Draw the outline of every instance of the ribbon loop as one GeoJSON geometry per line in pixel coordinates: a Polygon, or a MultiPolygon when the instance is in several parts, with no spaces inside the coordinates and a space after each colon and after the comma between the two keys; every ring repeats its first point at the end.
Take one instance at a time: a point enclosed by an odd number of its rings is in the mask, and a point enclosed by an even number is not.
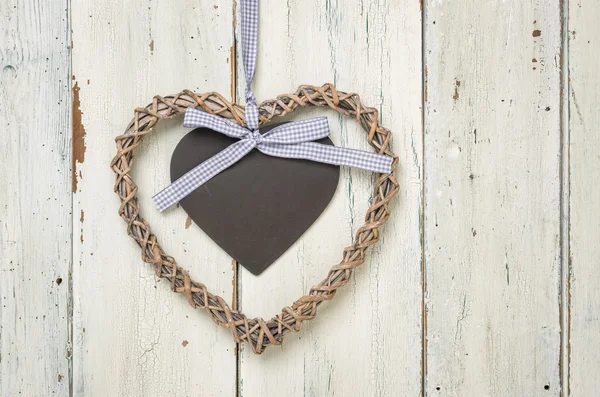
{"type": "Polygon", "coordinates": [[[248,129],[257,131],[259,123],[259,114],[256,100],[251,88],[253,81],[255,72],[257,51],[259,10],[258,0],[243,0],[241,3],[241,22],[242,54],[246,83],[246,88],[245,97],[246,103],[245,118],[248,129]]]}
{"type": "Polygon", "coordinates": [[[278,144],[294,144],[322,139],[328,137],[330,133],[327,118],[325,117],[319,117],[280,125],[278,128],[273,129],[266,133],[264,137],[267,138],[269,143],[278,144]]]}
{"type": "Polygon", "coordinates": [[[236,124],[236,123],[224,118],[218,117],[205,117],[209,114],[195,109],[191,108],[186,111],[184,118],[184,127],[189,128],[197,128],[202,127],[212,129],[232,138],[242,139],[250,132],[236,124]]]}
{"type": "Polygon", "coordinates": [[[242,53],[246,82],[247,92],[251,92],[251,88],[255,72],[257,51],[258,33],[259,9],[258,0],[241,0],[241,27],[242,53]]]}

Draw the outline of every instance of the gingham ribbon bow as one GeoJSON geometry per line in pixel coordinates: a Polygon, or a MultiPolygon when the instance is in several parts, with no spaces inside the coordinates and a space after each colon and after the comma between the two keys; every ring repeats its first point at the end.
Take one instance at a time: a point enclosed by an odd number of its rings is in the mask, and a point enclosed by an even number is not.
{"type": "Polygon", "coordinates": [[[328,164],[353,167],[380,173],[390,173],[393,159],[389,156],[312,142],[329,136],[329,129],[326,116],[279,125],[263,135],[258,131],[258,108],[251,87],[254,75],[256,61],[258,28],[258,0],[241,0],[241,8],[242,52],[246,83],[245,97],[246,101],[245,115],[247,127],[243,127],[229,120],[192,108],[186,111],[184,119],[184,128],[208,128],[233,138],[241,139],[210,158],[182,176],[153,197],[155,203],[161,212],[175,204],[209,180],[241,159],[255,148],[267,155],[285,158],[304,159],[328,164]]]}

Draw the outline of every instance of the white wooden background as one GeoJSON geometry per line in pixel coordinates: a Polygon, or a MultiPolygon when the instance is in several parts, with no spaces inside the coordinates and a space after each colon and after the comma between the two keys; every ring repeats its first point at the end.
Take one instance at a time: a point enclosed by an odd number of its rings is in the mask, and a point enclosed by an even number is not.
{"type": "MultiPolygon", "coordinates": [[[[256,91],[259,100],[294,91],[298,85],[332,82],[341,90],[358,92],[365,103],[380,109],[383,123],[394,132],[393,148],[400,157],[400,193],[380,243],[335,300],[322,305],[318,319],[258,357],[245,346],[236,348],[228,331],[216,327],[203,312],[195,312],[144,264],[119,215],[109,163],[115,152],[114,137],[123,131],[135,107],[147,104],[155,94],[168,95],[189,87],[197,92],[216,91],[239,100],[243,84],[239,40],[239,0],[62,0],[1,0],[0,15],[0,397],[9,396],[487,396],[597,396],[600,389],[600,114],[597,103],[600,98],[600,4],[595,0],[421,0],[263,0],[256,91]]],[[[344,169],[334,201],[307,234],[259,278],[233,263],[180,209],[161,216],[153,208],[149,197],[167,182],[170,154],[185,131],[178,120],[168,123],[138,151],[135,172],[143,212],[168,251],[199,280],[251,315],[269,318],[315,284],[338,259],[363,217],[372,183],[368,173],[344,169]]],[[[329,114],[335,143],[356,148],[368,148],[356,123],[329,114]]]]}

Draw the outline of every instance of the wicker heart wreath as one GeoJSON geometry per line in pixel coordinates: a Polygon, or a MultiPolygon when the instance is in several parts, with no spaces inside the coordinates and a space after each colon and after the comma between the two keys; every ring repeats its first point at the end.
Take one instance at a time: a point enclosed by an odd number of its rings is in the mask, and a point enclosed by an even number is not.
{"type": "MultiPolygon", "coordinates": [[[[315,318],[319,304],[333,298],[337,290],[349,281],[354,268],[362,264],[368,247],[377,243],[379,239],[379,228],[388,220],[390,213],[389,203],[399,190],[399,186],[393,174],[377,174],[370,206],[366,213],[364,225],[357,231],[352,245],[344,249],[342,262],[331,267],[326,277],[290,306],[283,307],[282,312],[266,322],[261,318],[249,318],[241,312],[231,309],[222,297],[210,293],[204,285],[191,279],[187,272],[178,266],[174,258],[166,254],[160,246],[147,221],[141,216],[137,194],[138,188],[131,176],[135,149],[139,147],[144,137],[153,132],[153,128],[159,121],[183,114],[189,107],[197,107],[205,112],[231,120],[240,125],[245,125],[245,107],[231,103],[218,93],[197,94],[186,90],[176,95],[164,97],[155,96],[151,104],[135,110],[135,115],[123,135],[116,137],[117,153],[111,163],[111,168],[117,174],[114,190],[121,200],[119,214],[127,224],[127,233],[140,245],[143,261],[153,265],[158,277],[169,279],[174,292],[183,293],[192,307],[204,309],[218,325],[230,330],[236,343],[248,342],[256,354],[262,353],[266,347],[281,344],[285,335],[290,331],[299,331],[303,321],[315,318]]],[[[378,153],[393,157],[392,170],[397,166],[398,159],[389,148],[391,132],[379,125],[379,115],[376,109],[362,106],[358,95],[338,92],[332,84],[326,84],[321,87],[302,86],[293,94],[280,96],[273,100],[264,101],[259,107],[259,121],[261,125],[268,124],[274,118],[286,115],[301,107],[313,106],[330,108],[341,114],[355,118],[367,133],[367,140],[378,153]]]]}

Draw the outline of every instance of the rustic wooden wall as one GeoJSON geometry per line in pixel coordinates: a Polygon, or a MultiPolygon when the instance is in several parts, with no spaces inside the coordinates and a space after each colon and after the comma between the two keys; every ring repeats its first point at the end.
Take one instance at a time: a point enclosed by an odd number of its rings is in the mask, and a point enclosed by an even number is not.
{"type": "MultiPolygon", "coordinates": [[[[397,176],[402,188],[380,242],[347,286],[321,308],[319,317],[283,343],[256,357],[247,346],[235,346],[228,331],[218,328],[202,312],[195,312],[144,264],[117,213],[118,199],[112,192],[114,177],[108,165],[116,150],[113,138],[123,131],[135,108],[147,104],[155,94],[166,95],[188,88],[199,92],[216,91],[241,102],[244,84],[239,41],[239,0],[198,1],[116,0],[49,2],[34,0],[4,0],[0,6],[0,122],[4,132],[0,145],[0,395],[147,396],[411,395],[432,396],[595,396],[600,386],[600,244],[600,144],[598,100],[600,90],[599,29],[600,4],[592,0],[548,1],[391,0],[343,2],[339,0],[261,1],[261,26],[255,91],[259,100],[294,91],[299,84],[335,83],[340,90],[358,92],[365,104],[379,108],[383,124],[394,132],[393,148],[401,159],[397,176]]],[[[181,210],[157,214],[150,197],[168,182],[169,157],[186,130],[175,120],[164,123],[137,153],[135,174],[142,210],[166,249],[197,279],[250,315],[269,318],[304,293],[335,263],[360,224],[371,188],[371,174],[344,168],[334,200],[317,222],[280,260],[259,277],[252,276],[219,249],[181,210]]],[[[354,121],[327,112],[335,144],[368,149],[362,133],[354,121]]],[[[322,113],[311,109],[293,117],[302,118],[322,113]]]]}
{"type": "Polygon", "coordinates": [[[68,14],[63,3],[4,0],[0,4],[0,102],[0,182],[0,396],[32,395],[67,395],[70,387],[70,362],[72,351],[70,324],[72,315],[70,270],[72,266],[71,123],[71,85],[69,68],[71,49],[68,14]]]}
{"type": "Polygon", "coordinates": [[[426,392],[430,395],[470,396],[481,395],[515,396],[560,395],[560,262],[561,182],[560,178],[561,140],[561,9],[556,1],[509,1],[500,2],[431,2],[425,13],[424,64],[426,72],[424,183],[424,229],[426,316],[426,392]]]}

